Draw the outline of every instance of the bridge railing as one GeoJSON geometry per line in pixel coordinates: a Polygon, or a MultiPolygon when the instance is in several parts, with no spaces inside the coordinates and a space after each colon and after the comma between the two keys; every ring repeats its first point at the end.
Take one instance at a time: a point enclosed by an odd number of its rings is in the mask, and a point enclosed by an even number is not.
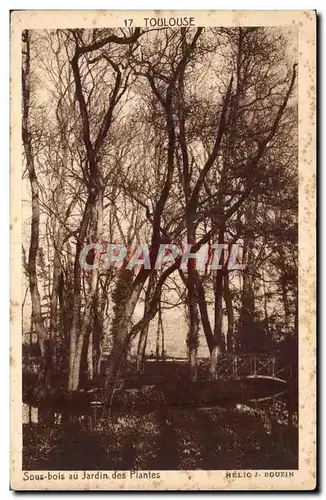
{"type": "Polygon", "coordinates": [[[252,378],[257,377],[266,377],[283,379],[287,379],[291,377],[291,365],[283,362],[272,355],[264,355],[241,354],[239,355],[231,355],[223,357],[218,363],[216,373],[218,378],[237,378],[248,377],[252,378]]]}

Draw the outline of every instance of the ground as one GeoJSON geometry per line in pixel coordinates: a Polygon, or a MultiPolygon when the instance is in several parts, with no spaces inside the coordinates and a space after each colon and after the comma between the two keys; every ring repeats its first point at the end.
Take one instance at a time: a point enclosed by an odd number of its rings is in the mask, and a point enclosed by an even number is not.
{"type": "Polygon", "coordinates": [[[23,469],[28,470],[98,470],[137,469],[141,470],[156,469],[168,470],[223,469],[297,469],[297,428],[275,422],[271,425],[262,412],[252,410],[240,404],[237,408],[225,408],[219,407],[199,410],[169,409],[157,411],[141,415],[134,412],[109,414],[92,429],[81,422],[69,422],[65,424],[48,426],[36,424],[24,425],[23,469]]]}

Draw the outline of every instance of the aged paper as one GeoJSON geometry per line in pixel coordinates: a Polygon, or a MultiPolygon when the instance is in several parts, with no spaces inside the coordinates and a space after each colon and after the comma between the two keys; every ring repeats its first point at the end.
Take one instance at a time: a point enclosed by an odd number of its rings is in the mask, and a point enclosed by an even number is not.
{"type": "Polygon", "coordinates": [[[315,190],[316,13],[312,11],[18,11],[11,14],[11,489],[25,490],[314,490],[316,483],[315,190]]]}

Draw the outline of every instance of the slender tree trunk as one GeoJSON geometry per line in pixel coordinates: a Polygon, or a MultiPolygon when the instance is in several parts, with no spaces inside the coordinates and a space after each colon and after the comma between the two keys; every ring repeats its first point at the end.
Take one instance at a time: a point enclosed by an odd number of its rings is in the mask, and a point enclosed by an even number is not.
{"type": "Polygon", "coordinates": [[[216,377],[216,369],[218,357],[220,350],[215,336],[213,333],[210,321],[208,314],[205,293],[204,288],[201,282],[198,273],[197,276],[197,280],[196,287],[197,285],[198,302],[204,334],[206,339],[210,354],[209,365],[209,378],[213,381],[216,377]]]}
{"type": "Polygon", "coordinates": [[[268,298],[265,280],[265,275],[263,269],[262,272],[263,288],[264,300],[264,312],[266,328],[267,333],[269,334],[269,324],[268,305],[268,298]]]}
{"type": "Polygon", "coordinates": [[[37,275],[37,259],[39,247],[40,204],[37,178],[34,161],[34,155],[32,145],[32,139],[29,120],[30,102],[30,35],[27,29],[23,33],[24,49],[24,54],[22,74],[23,107],[22,122],[22,136],[32,196],[32,209],[31,230],[30,245],[28,259],[28,268],[29,286],[32,304],[32,316],[35,330],[37,334],[39,344],[42,358],[42,364],[41,377],[44,378],[46,367],[46,338],[47,334],[42,317],[40,296],[37,275]]]}
{"type": "MultiPolygon", "coordinates": [[[[103,338],[104,324],[104,309],[105,305],[102,304],[104,297],[99,301],[98,294],[96,294],[93,301],[93,319],[92,342],[94,370],[97,375],[100,373],[101,357],[101,347],[103,338]]],[[[103,295],[105,294],[104,289],[101,294],[103,295]]]]}
{"type": "Polygon", "coordinates": [[[223,310],[222,306],[223,292],[223,277],[222,270],[217,270],[216,272],[214,284],[214,333],[215,341],[221,353],[225,352],[225,342],[223,333],[222,329],[223,317],[223,310]]]}
{"type": "MultiPolygon", "coordinates": [[[[149,323],[147,323],[141,331],[140,334],[138,344],[136,362],[136,370],[140,373],[142,369],[142,365],[145,354],[149,327],[149,323]]],[[[151,298],[153,290],[154,280],[154,273],[149,276],[148,285],[146,290],[144,308],[144,316],[148,312],[151,298]]]]}
{"type": "Polygon", "coordinates": [[[234,354],[236,349],[236,345],[234,331],[234,317],[232,299],[231,290],[230,292],[229,276],[227,272],[224,276],[224,297],[227,315],[228,324],[227,335],[227,350],[234,354]]]}
{"type": "Polygon", "coordinates": [[[77,390],[79,386],[80,372],[80,367],[83,348],[84,340],[84,336],[80,335],[77,340],[77,342],[75,346],[74,347],[74,354],[72,366],[71,371],[69,375],[69,390],[72,392],[77,390]]]}
{"type": "Polygon", "coordinates": [[[53,264],[52,287],[50,299],[50,345],[51,357],[52,369],[55,370],[57,363],[57,354],[58,320],[58,304],[60,284],[62,270],[61,267],[60,253],[63,247],[63,236],[59,229],[53,264]]]}
{"type": "MultiPolygon", "coordinates": [[[[224,271],[223,268],[215,270],[214,289],[214,339],[215,343],[214,348],[211,353],[210,362],[210,376],[213,380],[216,375],[216,369],[218,358],[220,354],[225,352],[225,342],[222,329],[223,319],[223,310],[222,306],[223,294],[223,273],[224,271]]],[[[218,240],[220,244],[224,242],[224,227],[219,229],[219,236],[218,240]]],[[[222,260],[222,264],[224,267],[224,253],[222,253],[223,257],[222,260]]]]}
{"type": "Polygon", "coordinates": [[[140,337],[139,339],[137,352],[136,363],[136,370],[138,373],[142,372],[142,365],[146,349],[148,334],[149,327],[149,323],[147,323],[140,333],[140,337]]]}
{"type": "Polygon", "coordinates": [[[215,380],[216,378],[216,370],[218,359],[220,353],[220,349],[218,345],[214,345],[214,346],[211,352],[210,351],[209,366],[209,376],[210,380],[215,380]]]}
{"type": "Polygon", "coordinates": [[[90,331],[88,339],[87,359],[87,376],[88,380],[92,380],[94,377],[93,355],[93,333],[94,332],[90,331]]]}
{"type": "Polygon", "coordinates": [[[59,285],[61,273],[61,267],[59,258],[58,258],[57,253],[54,258],[53,267],[53,281],[50,300],[50,346],[51,352],[52,366],[55,370],[57,358],[56,348],[57,340],[57,317],[58,301],[59,285]]]}
{"type": "Polygon", "coordinates": [[[251,269],[246,269],[243,274],[242,306],[241,311],[241,317],[242,339],[243,347],[246,348],[252,343],[252,329],[254,324],[255,306],[255,300],[253,287],[251,275],[249,273],[251,269]]]}
{"type": "Polygon", "coordinates": [[[215,347],[215,341],[210,321],[208,314],[205,292],[203,285],[200,280],[199,274],[197,272],[196,281],[196,287],[198,300],[198,304],[204,333],[209,351],[212,352],[215,347]]]}
{"type": "Polygon", "coordinates": [[[158,322],[160,323],[161,327],[161,356],[163,360],[165,356],[165,337],[163,320],[162,313],[162,306],[160,301],[158,312],[158,322]]]}
{"type": "MultiPolygon", "coordinates": [[[[54,251],[52,281],[52,289],[50,292],[50,349],[52,366],[52,370],[57,371],[57,348],[60,332],[58,317],[58,309],[60,289],[60,284],[62,284],[62,269],[61,256],[65,241],[66,231],[61,223],[57,220],[56,216],[52,217],[54,230],[54,251]]],[[[56,182],[57,186],[53,193],[53,203],[54,211],[62,217],[64,213],[67,220],[70,210],[75,202],[73,201],[67,210],[66,204],[65,187],[66,178],[65,180],[64,172],[69,160],[69,137],[68,124],[65,114],[66,110],[62,108],[62,100],[59,98],[56,111],[57,128],[60,135],[60,145],[62,149],[62,154],[60,155],[61,161],[55,165],[52,175],[56,182]]],[[[60,93],[64,93],[63,88],[60,93]]]]}
{"type": "MultiPolygon", "coordinates": [[[[198,358],[197,360],[198,350],[199,318],[197,302],[196,281],[196,264],[193,259],[189,259],[188,262],[188,299],[189,321],[189,327],[187,343],[188,343],[188,353],[189,365],[190,381],[195,382],[198,377],[198,358]]],[[[195,231],[191,219],[188,223],[188,228],[187,233],[188,237],[188,241],[191,245],[195,243],[195,231]]]]}
{"type": "Polygon", "coordinates": [[[286,276],[282,275],[281,278],[282,297],[283,301],[284,315],[284,330],[286,335],[288,335],[290,328],[290,310],[288,297],[286,276]]]}
{"type": "Polygon", "coordinates": [[[218,358],[221,353],[225,351],[225,344],[222,331],[222,317],[223,319],[222,310],[223,284],[223,277],[221,271],[217,270],[216,273],[214,285],[214,347],[210,355],[210,378],[215,380],[216,374],[216,369],[218,358]]]}
{"type": "Polygon", "coordinates": [[[188,346],[189,365],[190,373],[190,380],[193,382],[197,380],[198,376],[198,361],[197,357],[198,353],[198,345],[199,323],[199,317],[198,313],[196,292],[194,282],[194,278],[191,272],[188,271],[188,297],[189,319],[188,346]]]}
{"type": "MultiPolygon", "coordinates": [[[[198,198],[196,194],[192,200],[191,177],[191,172],[187,144],[185,106],[184,93],[185,95],[184,82],[184,78],[185,66],[180,72],[178,80],[178,100],[179,106],[178,110],[179,126],[179,139],[182,157],[182,180],[185,199],[186,213],[187,243],[193,245],[196,239],[195,212],[196,213],[198,198]]],[[[196,381],[198,376],[198,363],[197,359],[199,324],[199,319],[197,302],[196,281],[196,271],[194,259],[189,259],[187,267],[188,277],[187,281],[188,293],[189,327],[187,342],[188,348],[188,355],[190,378],[191,381],[196,381]]],[[[183,55],[187,54],[188,46],[187,48],[186,30],[181,28],[181,44],[183,55]]]]}
{"type": "Polygon", "coordinates": [[[239,334],[240,338],[241,348],[246,351],[252,349],[256,350],[256,343],[252,333],[254,325],[255,309],[255,296],[253,287],[252,272],[252,266],[251,266],[253,259],[251,244],[244,242],[244,251],[243,253],[246,267],[242,275],[242,299],[240,317],[239,321],[240,325],[239,334]]]}
{"type": "Polygon", "coordinates": [[[157,325],[156,340],[156,360],[158,361],[160,358],[160,338],[161,326],[159,321],[157,321],[157,325]]]}

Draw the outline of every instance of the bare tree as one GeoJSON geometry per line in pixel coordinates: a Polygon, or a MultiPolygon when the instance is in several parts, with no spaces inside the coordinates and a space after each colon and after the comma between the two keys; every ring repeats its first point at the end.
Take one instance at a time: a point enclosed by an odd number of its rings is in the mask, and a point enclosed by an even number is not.
{"type": "Polygon", "coordinates": [[[28,268],[29,286],[32,303],[32,319],[37,335],[42,357],[42,362],[45,369],[46,359],[46,342],[47,332],[42,318],[41,303],[37,273],[37,260],[39,248],[40,218],[40,207],[38,183],[34,160],[35,156],[35,143],[36,139],[31,116],[32,97],[31,84],[31,68],[30,64],[31,54],[31,42],[29,30],[23,31],[23,55],[22,78],[22,98],[23,102],[22,125],[22,136],[26,162],[30,184],[32,200],[32,208],[31,231],[29,252],[27,270],[28,268]]]}

